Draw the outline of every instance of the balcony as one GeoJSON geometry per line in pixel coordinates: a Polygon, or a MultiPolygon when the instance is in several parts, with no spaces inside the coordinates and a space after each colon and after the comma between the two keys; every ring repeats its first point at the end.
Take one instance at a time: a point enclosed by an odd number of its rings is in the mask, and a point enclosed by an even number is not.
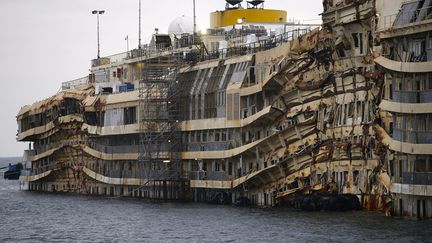
{"type": "Polygon", "coordinates": [[[432,9],[432,6],[426,6],[420,7],[420,1],[412,1],[402,5],[398,13],[390,15],[383,16],[379,23],[378,30],[380,31],[384,31],[396,29],[402,29],[405,27],[410,27],[414,25],[417,25],[425,23],[429,23],[432,18],[432,16],[430,13],[432,9]]]}
{"type": "Polygon", "coordinates": [[[410,131],[404,130],[394,129],[393,134],[393,139],[394,139],[401,142],[405,142],[413,144],[432,144],[432,132],[426,131],[410,131]]]}
{"type": "Polygon", "coordinates": [[[216,142],[205,142],[189,143],[187,146],[187,151],[219,151],[226,150],[230,149],[230,142],[228,141],[220,141],[216,142]]]}
{"type": "Polygon", "coordinates": [[[402,184],[419,185],[432,185],[432,172],[406,172],[402,173],[402,184]]]}
{"type": "Polygon", "coordinates": [[[423,73],[432,72],[432,61],[416,62],[404,62],[396,61],[392,60],[387,57],[384,56],[380,56],[375,59],[375,63],[388,70],[405,73],[423,73]]]}
{"type": "Polygon", "coordinates": [[[393,91],[393,99],[391,99],[395,102],[402,103],[432,103],[432,90],[426,90],[422,91],[393,91]]]}
{"type": "MultiPolygon", "coordinates": [[[[423,144],[417,144],[406,142],[399,141],[396,139],[388,135],[386,131],[381,127],[378,125],[374,124],[373,127],[377,135],[377,139],[381,142],[391,150],[407,154],[425,155],[429,155],[432,154],[432,143],[427,144],[421,143],[423,144]]],[[[395,135],[395,131],[394,130],[393,135],[394,136],[399,136],[400,138],[400,135],[395,135]]],[[[424,137],[420,139],[430,139],[428,138],[424,138],[424,137]]],[[[425,136],[429,136],[431,135],[427,135],[425,136]]]]}
{"type": "MultiPolygon", "coordinates": [[[[97,151],[102,152],[108,154],[112,154],[131,153],[139,153],[140,149],[139,150],[139,145],[130,145],[108,146],[92,142],[89,142],[88,145],[91,148],[97,151]]],[[[153,148],[156,149],[158,148],[153,148]]]]}
{"type": "Polygon", "coordinates": [[[187,178],[187,179],[194,180],[201,180],[220,181],[226,181],[230,180],[230,177],[226,171],[191,171],[186,174],[187,178]]]}

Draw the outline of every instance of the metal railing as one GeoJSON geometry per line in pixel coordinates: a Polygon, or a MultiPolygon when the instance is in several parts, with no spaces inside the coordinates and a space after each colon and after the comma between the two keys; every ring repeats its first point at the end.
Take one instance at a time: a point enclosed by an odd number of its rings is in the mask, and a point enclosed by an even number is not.
{"type": "Polygon", "coordinates": [[[185,179],[194,180],[209,180],[226,181],[230,180],[230,176],[229,176],[228,172],[224,171],[207,171],[201,170],[203,171],[191,171],[184,173],[184,177],[185,179]]]}
{"type": "Polygon", "coordinates": [[[230,145],[230,141],[215,141],[213,142],[189,142],[187,145],[187,150],[190,151],[220,151],[229,149],[230,145]]]}
{"type": "Polygon", "coordinates": [[[80,78],[64,82],[62,82],[61,87],[62,90],[67,90],[74,87],[75,86],[86,84],[88,84],[89,80],[88,76],[86,76],[81,78],[80,78]]]}
{"type": "Polygon", "coordinates": [[[132,59],[141,57],[150,58],[158,56],[164,53],[167,55],[180,52],[186,48],[181,48],[175,49],[172,47],[166,47],[162,48],[160,45],[152,46],[145,45],[141,48],[128,51],[99,58],[100,59],[93,59],[91,62],[93,67],[101,66],[103,65],[119,63],[129,59],[132,59]]]}
{"type": "MultiPolygon", "coordinates": [[[[230,56],[252,54],[261,51],[271,49],[282,43],[290,41],[311,31],[311,28],[307,28],[303,29],[297,29],[288,31],[276,36],[269,37],[266,39],[246,44],[242,44],[212,52],[200,57],[197,61],[202,61],[214,59],[230,57],[230,56]]],[[[157,46],[145,46],[140,49],[136,49],[126,52],[116,54],[92,60],[92,67],[95,67],[108,64],[121,62],[125,60],[141,57],[152,58],[161,55],[170,55],[191,50],[187,47],[183,48],[175,48],[171,47],[165,48],[161,48],[157,46]]]]}
{"type": "Polygon", "coordinates": [[[382,18],[378,27],[378,31],[383,31],[389,29],[393,27],[397,27],[406,25],[417,22],[418,23],[432,18],[432,7],[427,7],[425,8],[421,8],[411,11],[405,11],[399,10],[399,12],[395,14],[389,15],[382,17],[382,18]]]}
{"type": "Polygon", "coordinates": [[[262,51],[268,50],[274,48],[283,43],[286,43],[295,39],[311,31],[311,28],[304,29],[299,29],[288,31],[276,36],[269,37],[265,39],[256,41],[256,42],[244,44],[245,43],[231,47],[208,53],[198,60],[203,61],[207,60],[218,59],[218,58],[222,59],[233,56],[240,55],[244,55],[253,54],[262,51]]]}

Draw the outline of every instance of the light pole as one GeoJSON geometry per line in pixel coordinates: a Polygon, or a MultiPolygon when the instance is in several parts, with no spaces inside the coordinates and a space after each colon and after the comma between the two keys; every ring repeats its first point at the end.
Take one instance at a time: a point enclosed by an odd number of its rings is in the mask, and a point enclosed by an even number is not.
{"type": "Polygon", "coordinates": [[[99,60],[100,56],[100,49],[99,32],[99,15],[104,14],[105,11],[103,10],[93,10],[92,12],[93,16],[95,13],[97,16],[97,40],[98,50],[97,57],[99,60]]]}

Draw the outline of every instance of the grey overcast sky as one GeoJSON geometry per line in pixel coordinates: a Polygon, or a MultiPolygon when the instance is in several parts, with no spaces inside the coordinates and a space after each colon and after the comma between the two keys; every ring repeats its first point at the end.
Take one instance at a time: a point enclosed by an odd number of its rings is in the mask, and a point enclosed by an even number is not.
{"type": "MultiPolygon", "coordinates": [[[[25,143],[17,143],[15,139],[17,129],[17,125],[15,117],[20,107],[48,97],[59,91],[61,82],[86,76],[89,72],[90,60],[97,55],[96,34],[96,16],[91,15],[91,10],[102,9],[107,12],[100,17],[101,31],[101,56],[127,51],[125,37],[129,35],[129,43],[131,48],[138,45],[138,0],[13,0],[0,0],[0,49],[1,85],[0,106],[1,116],[0,139],[0,156],[22,156],[23,150],[29,145],[25,143]]],[[[166,33],[169,24],[174,18],[183,15],[192,16],[192,0],[160,0],[154,1],[142,0],[143,7],[142,14],[142,29],[143,43],[147,43],[155,27],[166,33]]],[[[315,23],[321,23],[319,14],[322,10],[322,0],[266,0],[266,8],[287,10],[289,20],[293,18],[297,20],[311,20],[315,23]]],[[[199,27],[204,28],[209,26],[209,13],[216,10],[222,10],[225,5],[225,0],[196,0],[197,8],[197,23],[199,27]]]]}

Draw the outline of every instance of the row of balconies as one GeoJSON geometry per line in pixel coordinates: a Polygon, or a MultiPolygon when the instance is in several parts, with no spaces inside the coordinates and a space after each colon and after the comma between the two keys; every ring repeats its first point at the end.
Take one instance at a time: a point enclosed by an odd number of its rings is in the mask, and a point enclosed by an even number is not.
{"type": "Polygon", "coordinates": [[[432,185],[432,172],[404,172],[402,173],[401,182],[402,184],[419,185],[432,185]]]}
{"type": "Polygon", "coordinates": [[[411,131],[405,130],[395,129],[394,128],[392,137],[396,140],[402,142],[410,143],[415,144],[432,144],[432,131],[411,131]]]}
{"type": "Polygon", "coordinates": [[[432,90],[425,90],[423,91],[392,91],[393,93],[392,101],[402,103],[432,103],[432,90]]]}

